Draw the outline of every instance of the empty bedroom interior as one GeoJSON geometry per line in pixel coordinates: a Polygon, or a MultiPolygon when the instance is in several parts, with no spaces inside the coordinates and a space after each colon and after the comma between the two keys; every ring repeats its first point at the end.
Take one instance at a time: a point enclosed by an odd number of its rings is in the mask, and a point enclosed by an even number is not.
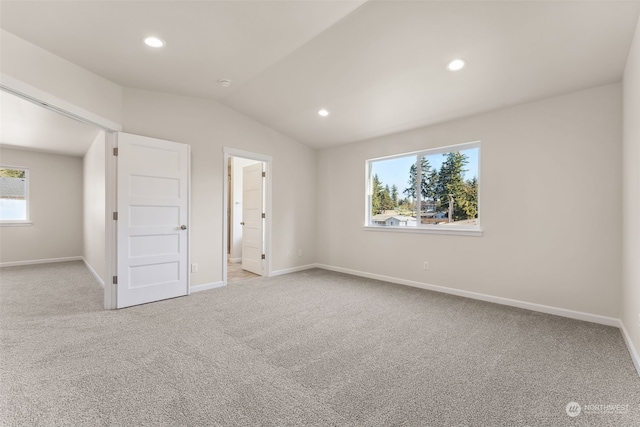
{"type": "MultiPolygon", "coordinates": [[[[0,166],[29,168],[30,225],[0,224],[0,314],[2,334],[2,423],[9,425],[120,423],[216,425],[392,425],[556,425],[575,421],[591,425],[638,425],[640,416],[640,2],[240,2],[16,2],[1,0],[1,87],[114,124],[114,130],[187,144],[191,151],[189,252],[191,296],[119,310],[103,310],[102,299],[108,268],[105,208],[109,139],[95,127],[82,153],[22,146],[1,136],[0,166]],[[372,227],[371,168],[385,159],[479,142],[477,226],[372,227]],[[225,246],[225,149],[272,157],[269,276],[226,285],[225,246]],[[468,27],[439,47],[437,35],[456,17],[468,27]],[[166,39],[166,47],[153,52],[140,41],[151,32],[166,39]],[[192,55],[196,46],[219,55],[200,69],[192,55]],[[447,62],[462,56],[467,66],[460,71],[447,70],[447,62]],[[126,399],[125,394],[149,389],[158,395],[126,399]],[[104,23],[128,15],[119,32],[104,23]],[[565,412],[566,404],[581,403],[581,414],[565,412]],[[189,28],[205,37],[190,46],[189,28]],[[520,408],[507,414],[499,408],[505,401],[520,408]],[[55,351],[21,357],[50,344],[55,351]],[[277,16],[273,23],[255,22],[255,16],[277,16]],[[37,286],[60,286],[60,292],[39,290],[37,286]],[[423,41],[432,25],[434,41],[423,41]],[[125,354],[139,359],[114,362],[125,354]],[[111,38],[89,33],[91,27],[111,38]],[[230,88],[217,83],[229,78],[230,88]]],[[[3,97],[2,119],[17,117],[3,97]]]]}

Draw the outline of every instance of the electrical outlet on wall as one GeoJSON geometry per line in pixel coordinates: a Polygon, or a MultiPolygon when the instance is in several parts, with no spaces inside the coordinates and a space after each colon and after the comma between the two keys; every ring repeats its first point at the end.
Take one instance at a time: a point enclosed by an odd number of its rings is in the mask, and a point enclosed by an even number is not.
{"type": "Polygon", "coordinates": [[[191,263],[191,272],[194,273],[198,272],[198,265],[197,263],[193,263],[192,265],[191,263]]]}
{"type": "Polygon", "coordinates": [[[429,263],[428,261],[424,261],[423,264],[423,269],[425,270],[429,270],[429,263]]]}

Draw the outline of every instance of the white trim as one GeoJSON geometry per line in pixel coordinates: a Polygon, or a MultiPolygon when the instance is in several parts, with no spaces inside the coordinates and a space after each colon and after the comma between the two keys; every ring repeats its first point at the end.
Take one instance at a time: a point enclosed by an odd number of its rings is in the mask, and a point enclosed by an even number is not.
{"type": "MultiPolygon", "coordinates": [[[[397,284],[415,287],[459,296],[478,300],[530,310],[593,323],[616,327],[620,329],[635,368],[640,377],[640,357],[623,323],[620,319],[566,309],[489,295],[446,287],[422,283],[414,281],[338,267],[318,263],[300,267],[297,271],[312,268],[318,268],[397,284]]],[[[288,269],[293,271],[281,270],[273,273],[285,274],[296,271],[295,269],[288,269]]]]}
{"type": "Polygon", "coordinates": [[[97,273],[84,257],[82,257],[82,260],[87,268],[92,274],[96,280],[97,280],[99,285],[103,288],[105,286],[103,281],[97,273]]]}
{"type": "Polygon", "coordinates": [[[31,226],[32,224],[30,213],[30,170],[28,167],[8,165],[6,164],[0,164],[0,166],[4,169],[20,170],[24,171],[25,189],[24,199],[25,201],[25,219],[13,220],[0,220],[0,226],[31,226]]]}
{"type": "Polygon", "coordinates": [[[303,271],[311,269],[318,268],[318,264],[308,264],[306,265],[278,270],[272,271],[271,276],[272,277],[288,274],[296,272],[303,271]]]}
{"type": "Polygon", "coordinates": [[[191,145],[186,144],[188,148],[187,183],[187,242],[187,252],[186,256],[187,268],[187,295],[191,294],[191,226],[192,222],[191,221],[191,169],[192,165],[191,160],[192,153],[191,149],[191,145]]]}
{"type": "Polygon", "coordinates": [[[42,90],[21,81],[3,73],[0,73],[0,89],[13,94],[21,98],[76,120],[93,125],[105,131],[122,131],[122,126],[114,122],[75,105],[42,90]]]}
{"type": "Polygon", "coordinates": [[[222,215],[223,219],[222,228],[222,251],[223,255],[222,260],[222,272],[223,284],[227,284],[228,241],[228,217],[229,189],[227,176],[228,170],[229,157],[239,157],[264,162],[265,166],[266,179],[265,224],[265,248],[266,262],[263,277],[270,277],[272,273],[272,224],[273,220],[272,197],[273,182],[272,178],[273,172],[273,156],[241,150],[228,147],[223,147],[223,177],[222,181],[223,185],[223,192],[222,215]]]}
{"type": "Polygon", "coordinates": [[[46,259],[30,260],[21,261],[7,262],[0,263],[0,267],[7,267],[29,265],[41,264],[62,262],[75,261],[80,261],[84,259],[80,256],[75,256],[73,257],[66,257],[46,259]]]}
{"type": "MultiPolygon", "coordinates": [[[[116,238],[116,226],[111,218],[112,212],[116,211],[116,172],[117,164],[115,158],[112,154],[112,148],[117,146],[117,138],[115,132],[122,131],[122,125],[95,114],[87,110],[10,76],[0,72],[0,90],[6,91],[29,101],[66,116],[105,130],[105,144],[106,156],[105,183],[106,187],[105,196],[105,232],[106,236],[105,259],[105,276],[109,278],[117,274],[117,268],[116,253],[117,249],[116,238]]],[[[104,295],[104,309],[117,309],[117,296],[116,287],[107,279],[104,295]]]]}
{"type": "Polygon", "coordinates": [[[117,159],[113,154],[113,150],[117,145],[117,133],[113,132],[106,132],[105,135],[105,245],[105,277],[104,308],[108,310],[112,310],[117,308],[117,287],[112,282],[112,277],[117,275],[117,225],[112,215],[117,209],[116,191],[117,185],[117,159]]]}
{"type": "Polygon", "coordinates": [[[445,146],[440,146],[432,148],[428,148],[421,150],[385,156],[368,159],[367,162],[372,162],[384,160],[390,160],[412,156],[419,156],[443,154],[455,151],[459,151],[476,148],[480,148],[481,144],[481,140],[477,140],[473,141],[445,146]]]}
{"type": "Polygon", "coordinates": [[[635,348],[630,336],[627,331],[623,322],[620,319],[619,326],[628,349],[632,360],[638,374],[640,377],[640,357],[638,353],[635,348]]]}
{"type": "Polygon", "coordinates": [[[224,282],[222,281],[217,281],[219,282],[215,282],[199,285],[197,285],[190,287],[190,294],[197,292],[213,289],[221,287],[226,286],[224,282]]]}
{"type": "Polygon", "coordinates": [[[430,290],[493,303],[521,308],[529,310],[595,323],[609,326],[620,327],[620,319],[588,313],[517,300],[489,295],[463,290],[424,283],[354,270],[322,264],[315,264],[319,268],[388,282],[430,290]]]}
{"type": "Polygon", "coordinates": [[[229,157],[239,157],[259,161],[266,162],[270,162],[274,159],[272,156],[268,155],[236,149],[229,147],[223,147],[223,152],[229,157]]]}
{"type": "MultiPolygon", "coordinates": [[[[439,147],[429,148],[423,150],[397,154],[369,159],[365,160],[365,219],[364,230],[384,228],[390,231],[407,233],[412,232],[417,233],[451,235],[459,235],[476,236],[481,237],[483,233],[481,226],[481,155],[481,140],[478,140],[469,142],[439,147]],[[372,163],[382,161],[408,157],[416,156],[417,173],[420,173],[420,163],[417,156],[428,156],[466,150],[474,148],[478,148],[477,170],[478,196],[477,207],[477,225],[472,227],[453,226],[456,230],[447,228],[446,230],[427,225],[417,224],[416,227],[379,227],[370,225],[372,216],[371,208],[372,198],[372,184],[371,167],[372,163]]],[[[416,206],[421,205],[421,194],[418,181],[416,184],[416,206]]],[[[420,217],[419,213],[416,218],[420,217]]]]}
{"type": "Polygon", "coordinates": [[[242,260],[242,258],[228,258],[228,262],[235,263],[240,263],[242,260]]]}
{"type": "Polygon", "coordinates": [[[462,228],[444,225],[438,228],[423,226],[418,227],[378,226],[368,226],[366,225],[362,227],[364,231],[373,231],[392,232],[405,233],[426,234],[449,235],[470,236],[481,237],[483,234],[483,229],[479,228],[462,228]]]}

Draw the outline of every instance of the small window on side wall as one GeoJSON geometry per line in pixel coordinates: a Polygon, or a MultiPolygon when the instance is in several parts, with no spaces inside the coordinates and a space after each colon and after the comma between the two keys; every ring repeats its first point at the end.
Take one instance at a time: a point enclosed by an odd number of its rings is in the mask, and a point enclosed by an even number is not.
{"type": "Polygon", "coordinates": [[[28,185],[29,173],[28,169],[20,167],[0,166],[0,223],[4,224],[21,223],[25,223],[29,221],[29,208],[28,185]]]}
{"type": "Polygon", "coordinates": [[[443,232],[459,230],[480,230],[479,193],[480,141],[459,145],[439,148],[375,159],[367,160],[368,185],[367,194],[367,218],[365,227],[384,227],[404,231],[432,231],[443,232]]]}

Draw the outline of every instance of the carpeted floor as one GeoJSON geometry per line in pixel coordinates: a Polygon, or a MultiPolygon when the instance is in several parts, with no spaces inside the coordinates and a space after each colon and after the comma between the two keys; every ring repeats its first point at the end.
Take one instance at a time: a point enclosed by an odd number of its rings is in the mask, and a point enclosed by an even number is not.
{"type": "Polygon", "coordinates": [[[640,426],[640,381],[618,329],[320,270],[313,270],[272,278],[255,279],[185,297],[117,311],[102,310],[102,290],[80,262],[0,269],[0,426],[74,425],[99,426],[284,426],[303,425],[336,426],[640,426]],[[568,417],[565,406],[575,400],[583,410],[577,417],[568,417]]]}

